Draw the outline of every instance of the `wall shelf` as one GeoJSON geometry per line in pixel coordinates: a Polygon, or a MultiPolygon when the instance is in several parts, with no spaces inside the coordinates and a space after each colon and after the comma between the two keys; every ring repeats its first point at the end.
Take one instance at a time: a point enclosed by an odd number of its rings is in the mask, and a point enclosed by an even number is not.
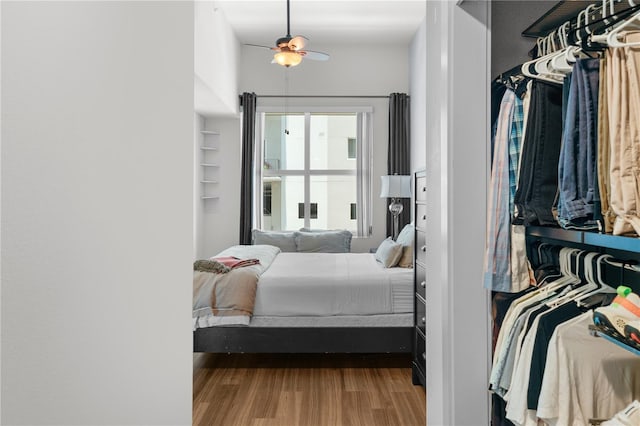
{"type": "Polygon", "coordinates": [[[219,199],[218,191],[220,191],[218,185],[220,177],[220,167],[218,154],[220,147],[220,133],[216,130],[201,130],[200,151],[199,161],[201,170],[199,178],[201,185],[201,200],[215,200],[219,199]]]}

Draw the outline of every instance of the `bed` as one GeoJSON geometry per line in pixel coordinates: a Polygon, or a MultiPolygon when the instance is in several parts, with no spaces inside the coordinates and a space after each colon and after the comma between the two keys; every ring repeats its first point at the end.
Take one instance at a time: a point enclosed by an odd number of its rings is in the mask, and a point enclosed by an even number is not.
{"type": "Polygon", "coordinates": [[[234,353],[411,353],[413,322],[413,269],[400,267],[384,268],[372,253],[314,253],[282,252],[278,247],[266,245],[232,246],[214,257],[258,258],[261,263],[218,274],[194,271],[194,352],[234,353]],[[256,278],[255,292],[239,302],[225,302],[220,310],[207,305],[213,287],[220,297],[223,286],[236,289],[239,280],[252,276],[256,278]],[[236,309],[241,305],[249,305],[253,296],[252,310],[236,309]]]}

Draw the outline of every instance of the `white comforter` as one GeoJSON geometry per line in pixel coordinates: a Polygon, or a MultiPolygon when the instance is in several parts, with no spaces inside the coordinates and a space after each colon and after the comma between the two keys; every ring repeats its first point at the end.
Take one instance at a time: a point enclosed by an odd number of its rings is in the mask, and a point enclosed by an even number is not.
{"type": "Polygon", "coordinates": [[[253,316],[318,316],[341,315],[369,315],[411,312],[412,282],[413,270],[404,268],[385,268],[376,261],[373,254],[365,253],[284,253],[280,252],[267,270],[263,272],[259,280],[253,316]],[[407,303],[394,303],[394,299],[406,299],[407,303]]]}

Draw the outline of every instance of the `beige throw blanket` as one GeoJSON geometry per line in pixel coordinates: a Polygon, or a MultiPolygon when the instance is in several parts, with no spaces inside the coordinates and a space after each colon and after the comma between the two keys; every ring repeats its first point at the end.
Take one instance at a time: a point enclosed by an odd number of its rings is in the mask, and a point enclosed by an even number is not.
{"type": "Polygon", "coordinates": [[[243,259],[259,259],[260,263],[235,269],[221,268],[211,259],[195,262],[194,267],[193,290],[193,329],[225,325],[248,325],[254,308],[257,286],[259,277],[271,264],[280,250],[272,246],[259,245],[255,246],[234,246],[217,255],[233,256],[243,259]]]}
{"type": "Polygon", "coordinates": [[[200,271],[194,271],[194,328],[207,327],[218,325],[248,325],[254,306],[258,276],[255,270],[238,268],[225,273],[219,273],[200,271]]]}

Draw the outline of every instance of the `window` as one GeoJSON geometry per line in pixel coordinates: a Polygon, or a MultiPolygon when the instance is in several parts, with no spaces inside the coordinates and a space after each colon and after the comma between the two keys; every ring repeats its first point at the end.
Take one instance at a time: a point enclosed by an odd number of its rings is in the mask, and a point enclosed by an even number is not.
{"type": "Polygon", "coordinates": [[[271,196],[272,188],[271,183],[267,182],[264,183],[263,196],[263,215],[266,216],[270,217],[271,215],[271,204],[272,206],[271,200],[271,196]]]}
{"type": "Polygon", "coordinates": [[[354,138],[350,137],[351,138],[347,138],[347,158],[350,159],[356,159],[357,148],[356,141],[358,139],[354,138]]]}
{"type": "MultiPolygon", "coordinates": [[[[317,208],[318,204],[316,203],[310,203],[310,212],[309,217],[312,219],[317,219],[318,215],[317,212],[317,208]]],[[[305,204],[303,203],[298,203],[298,218],[303,220],[305,216],[304,212],[304,208],[305,204]]]]}
{"type": "Polygon", "coordinates": [[[348,229],[358,236],[370,236],[371,175],[370,108],[353,108],[337,110],[333,108],[305,108],[285,114],[278,109],[258,110],[256,140],[255,164],[261,166],[256,168],[254,201],[265,203],[254,210],[263,214],[254,216],[254,227],[260,229],[283,230],[296,230],[303,227],[322,229],[348,229]],[[347,154],[345,157],[345,141],[347,141],[347,154]]]}

